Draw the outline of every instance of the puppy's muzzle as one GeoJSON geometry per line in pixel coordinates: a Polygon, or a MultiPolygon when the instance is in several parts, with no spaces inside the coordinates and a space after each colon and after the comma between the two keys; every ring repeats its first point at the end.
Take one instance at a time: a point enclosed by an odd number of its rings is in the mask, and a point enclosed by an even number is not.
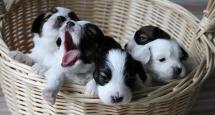
{"type": "Polygon", "coordinates": [[[66,21],[66,18],[62,16],[58,16],[56,21],[54,25],[54,28],[60,28],[63,22],[66,21]]]}
{"type": "Polygon", "coordinates": [[[122,102],[123,98],[124,97],[115,96],[111,96],[112,101],[113,103],[117,103],[122,102]]]}
{"type": "Polygon", "coordinates": [[[180,75],[182,71],[182,68],[178,67],[174,67],[173,70],[174,74],[176,75],[180,75]]]}

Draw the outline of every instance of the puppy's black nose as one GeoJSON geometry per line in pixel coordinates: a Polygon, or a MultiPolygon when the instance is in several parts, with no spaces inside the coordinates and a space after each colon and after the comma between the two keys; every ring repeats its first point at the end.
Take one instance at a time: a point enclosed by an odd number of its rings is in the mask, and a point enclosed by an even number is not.
{"type": "Polygon", "coordinates": [[[125,44],[124,49],[127,49],[127,44],[125,44]]]}
{"type": "Polygon", "coordinates": [[[59,21],[63,22],[67,19],[66,18],[62,16],[58,16],[57,18],[59,21]]]}
{"type": "Polygon", "coordinates": [[[178,67],[174,67],[176,68],[173,68],[175,74],[178,75],[182,72],[182,69],[178,67]]]}
{"type": "Polygon", "coordinates": [[[116,103],[121,102],[122,102],[123,98],[124,97],[115,96],[110,97],[112,98],[112,102],[116,103]]]}
{"type": "Polygon", "coordinates": [[[76,24],[74,22],[68,21],[67,24],[69,26],[74,26],[76,24]]]}

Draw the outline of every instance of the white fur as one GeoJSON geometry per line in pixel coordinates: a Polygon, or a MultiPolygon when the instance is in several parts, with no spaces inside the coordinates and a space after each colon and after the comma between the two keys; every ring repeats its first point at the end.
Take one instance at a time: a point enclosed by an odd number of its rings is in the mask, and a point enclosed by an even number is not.
{"type": "MultiPolygon", "coordinates": [[[[43,91],[42,90],[42,95],[46,101],[50,104],[54,104],[56,99],[56,96],[60,89],[62,85],[68,83],[72,83],[84,85],[91,79],[92,79],[92,72],[94,69],[94,63],[86,64],[81,60],[77,60],[73,66],[66,67],[62,67],[61,64],[63,56],[65,52],[64,45],[65,37],[66,23],[69,19],[71,21],[67,15],[71,10],[57,7],[58,11],[58,12],[52,15],[43,26],[42,29],[42,34],[40,35],[35,33],[33,39],[35,46],[31,51],[32,52],[28,54],[24,54],[18,51],[13,51],[8,54],[14,59],[18,61],[26,64],[33,67],[30,69],[35,73],[41,75],[45,75],[46,77],[46,85],[43,91]],[[54,29],[53,26],[57,16],[63,16],[67,19],[60,29],[54,29]],[[56,44],[56,42],[59,37],[62,37],[61,45],[59,48],[56,44]]],[[[90,22],[85,21],[73,22],[76,23],[74,27],[73,28],[68,30],[72,36],[73,40],[74,41],[76,45],[78,45],[80,41],[80,37],[81,27],[83,24],[90,23],[90,22]]]]}
{"type": "Polygon", "coordinates": [[[108,83],[103,86],[98,85],[97,87],[96,84],[95,80],[91,80],[91,81],[87,83],[86,88],[87,92],[91,94],[92,95],[97,95],[98,93],[99,98],[106,104],[116,104],[112,102],[112,98],[110,98],[114,96],[117,97],[123,97],[123,98],[122,102],[116,103],[119,104],[124,104],[129,103],[132,97],[131,89],[127,86],[126,85],[124,81],[124,72],[126,57],[126,53],[118,50],[110,50],[107,56],[107,66],[111,69],[111,73],[112,75],[111,79],[108,83]]]}
{"type": "Polygon", "coordinates": [[[183,77],[185,77],[186,73],[186,70],[180,59],[182,52],[181,54],[180,46],[174,40],[158,39],[148,43],[144,45],[137,45],[133,39],[131,37],[131,39],[128,43],[127,48],[128,50],[134,58],[143,63],[147,72],[149,73],[153,80],[163,83],[169,83],[174,81],[183,77]],[[173,69],[174,67],[178,67],[182,69],[182,71],[178,76],[174,78],[173,69]],[[164,62],[161,62],[158,60],[162,58],[166,58],[164,62]]]}
{"type": "Polygon", "coordinates": [[[94,79],[91,79],[86,85],[86,92],[91,95],[96,96],[98,95],[98,91],[96,83],[94,79]]]}
{"type": "MultiPolygon", "coordinates": [[[[85,85],[91,78],[92,80],[92,73],[95,67],[94,68],[94,63],[87,64],[85,63],[81,60],[77,60],[72,66],[62,67],[61,64],[62,59],[65,52],[64,46],[65,36],[66,21],[62,27],[61,26],[60,32],[60,36],[62,40],[62,43],[60,47],[57,51],[53,53],[53,57],[51,58],[50,56],[49,61],[49,63],[46,63],[47,65],[52,64],[52,65],[48,71],[46,72],[45,73],[47,83],[43,91],[43,96],[46,101],[51,104],[54,104],[55,102],[56,96],[60,89],[63,84],[72,83],[76,84],[85,85]]],[[[78,45],[80,41],[80,35],[81,27],[83,23],[83,21],[79,21],[81,22],[74,22],[75,24],[76,25],[68,30],[72,36],[72,38],[78,45]]]]}
{"type": "Polygon", "coordinates": [[[111,100],[112,95],[113,96],[116,96],[123,97],[123,101],[117,104],[124,104],[129,103],[132,97],[131,89],[127,87],[124,81],[124,72],[126,57],[126,53],[116,50],[110,50],[108,56],[108,64],[109,68],[111,68],[112,77],[108,84],[107,84],[103,86],[98,86],[98,94],[101,100],[106,104],[113,104],[111,100]]]}
{"type": "MultiPolygon", "coordinates": [[[[42,28],[42,36],[36,33],[34,33],[33,41],[35,46],[31,49],[31,53],[27,53],[26,55],[18,51],[13,51],[9,53],[9,56],[15,60],[19,62],[24,63],[30,66],[31,66],[35,63],[42,63],[47,66],[50,67],[53,63],[49,61],[53,57],[55,52],[58,50],[58,46],[56,44],[56,40],[58,39],[59,35],[59,29],[52,28],[57,18],[57,16],[63,16],[67,19],[65,20],[70,20],[70,19],[67,14],[72,11],[66,8],[58,7],[57,8],[58,12],[53,14],[44,24],[42,28]],[[48,63],[52,63],[52,64],[46,64],[48,63]]],[[[34,72],[39,75],[38,71],[32,71],[34,72]]],[[[58,62],[55,60],[53,60],[53,62],[58,62]]],[[[33,68],[32,70],[34,70],[33,68]]]]}

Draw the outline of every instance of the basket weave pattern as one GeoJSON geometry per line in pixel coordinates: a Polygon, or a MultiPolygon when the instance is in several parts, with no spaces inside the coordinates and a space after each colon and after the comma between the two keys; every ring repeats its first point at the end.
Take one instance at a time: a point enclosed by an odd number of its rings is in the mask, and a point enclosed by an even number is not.
{"type": "Polygon", "coordinates": [[[192,107],[195,101],[202,84],[212,71],[214,66],[214,58],[215,48],[214,44],[215,20],[215,4],[214,0],[209,0],[208,6],[204,12],[204,16],[202,20],[198,20],[195,16],[180,6],[165,0],[149,0],[145,1],[141,0],[137,1],[133,0],[119,1],[112,0],[108,1],[69,0],[10,0],[6,6],[4,6],[2,0],[0,3],[1,8],[0,13],[2,13],[0,23],[1,28],[0,51],[0,83],[4,93],[9,110],[14,114],[114,114],[112,115],[125,114],[168,114],[172,115],[183,114],[187,114],[192,107]],[[193,54],[199,64],[194,71],[185,78],[161,87],[153,87],[144,89],[133,93],[133,99],[131,103],[122,106],[116,105],[104,105],[98,98],[86,94],[83,86],[71,84],[72,85],[63,86],[57,96],[56,104],[51,106],[42,98],[41,93],[42,90],[45,85],[45,80],[43,76],[39,76],[32,73],[31,74],[30,67],[12,60],[8,55],[9,51],[14,50],[18,50],[26,53],[33,47],[32,38],[32,34],[30,32],[31,25],[36,16],[52,7],[56,7],[57,6],[63,6],[71,9],[82,19],[91,21],[101,28],[104,33],[115,38],[123,46],[130,38],[133,33],[142,26],[149,25],[157,26],[169,34],[187,51],[193,54]]]}

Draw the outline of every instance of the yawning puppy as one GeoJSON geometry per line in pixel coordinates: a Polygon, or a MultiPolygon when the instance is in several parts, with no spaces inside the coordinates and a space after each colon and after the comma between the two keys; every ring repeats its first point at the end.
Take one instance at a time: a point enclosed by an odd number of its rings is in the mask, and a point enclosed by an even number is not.
{"type": "Polygon", "coordinates": [[[46,63],[45,65],[49,67],[54,63],[47,63],[53,56],[53,52],[54,52],[59,49],[59,45],[62,44],[58,41],[59,35],[59,29],[64,21],[69,20],[73,20],[78,21],[79,19],[73,11],[69,9],[61,7],[55,7],[57,8],[52,8],[46,12],[38,16],[34,21],[32,25],[31,32],[34,33],[33,41],[34,43],[34,47],[31,51],[31,53],[25,54],[21,52],[17,51],[11,51],[9,54],[10,58],[11,57],[15,60],[28,65],[31,66],[35,63],[39,63],[32,68],[33,72],[37,73],[38,74],[43,74],[43,72],[48,68],[44,67],[42,70],[40,64],[42,64],[46,63]]]}
{"type": "Polygon", "coordinates": [[[96,68],[93,74],[94,79],[87,83],[86,88],[86,89],[90,94],[94,95],[98,95],[101,100],[106,104],[124,104],[129,103],[132,97],[132,90],[135,86],[133,85],[137,85],[134,83],[137,76],[136,77],[137,73],[143,82],[144,81],[146,80],[146,75],[141,63],[133,59],[131,55],[121,48],[121,47],[114,39],[110,37],[105,36],[103,37],[104,41],[101,45],[102,46],[97,54],[96,60],[95,62],[96,68]]]}
{"type": "Polygon", "coordinates": [[[55,51],[53,55],[52,59],[49,60],[49,63],[53,63],[51,68],[43,75],[45,75],[47,80],[46,85],[43,91],[42,92],[44,98],[48,103],[53,104],[55,103],[56,96],[60,89],[63,84],[68,83],[72,83],[85,85],[91,78],[92,80],[92,74],[95,68],[94,60],[95,58],[96,47],[100,45],[101,38],[104,36],[100,29],[93,24],[87,21],[66,21],[63,25],[60,30],[60,38],[61,44],[59,50],[55,51]]]}

